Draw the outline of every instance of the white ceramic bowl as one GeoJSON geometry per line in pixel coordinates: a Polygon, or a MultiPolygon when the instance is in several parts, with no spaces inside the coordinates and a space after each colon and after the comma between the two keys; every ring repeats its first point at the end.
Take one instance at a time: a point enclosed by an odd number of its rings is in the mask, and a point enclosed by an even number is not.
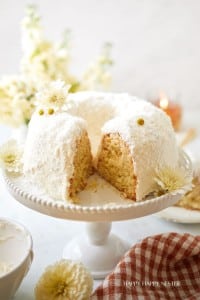
{"type": "Polygon", "coordinates": [[[23,279],[26,275],[31,265],[33,257],[32,244],[32,239],[30,234],[25,227],[18,223],[12,220],[0,218],[0,299],[5,300],[11,299],[15,294],[23,279]]]}

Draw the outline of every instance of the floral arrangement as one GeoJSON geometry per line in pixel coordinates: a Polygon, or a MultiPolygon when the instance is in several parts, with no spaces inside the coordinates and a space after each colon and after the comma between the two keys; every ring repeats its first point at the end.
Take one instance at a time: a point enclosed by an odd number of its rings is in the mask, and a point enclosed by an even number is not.
{"type": "Polygon", "coordinates": [[[64,259],[46,268],[46,269],[40,278],[35,288],[35,299],[38,300],[88,300],[92,292],[93,284],[93,280],[91,275],[87,269],[86,269],[82,263],[78,263],[68,260],[64,260],[64,259]]]}
{"type": "MultiPolygon", "coordinates": [[[[31,111],[27,110],[26,112],[26,105],[17,111],[18,114],[22,114],[27,117],[28,114],[31,118],[31,114],[35,108],[37,112],[40,116],[46,114],[51,115],[58,111],[58,110],[62,110],[63,106],[66,102],[66,101],[70,86],[64,83],[66,82],[59,80],[54,81],[46,81],[42,88],[38,91],[31,91],[34,92],[35,106],[31,111]]],[[[23,143],[17,141],[12,139],[0,146],[0,167],[10,172],[15,173],[22,173],[23,169],[23,164],[22,160],[23,152],[23,143]]],[[[15,81],[15,79],[11,80],[8,85],[10,87],[6,90],[10,91],[11,88],[16,94],[16,101],[19,101],[19,104],[23,104],[25,100],[21,99],[20,95],[27,87],[27,85],[21,81],[15,81]]],[[[33,97],[32,94],[28,94],[30,99],[33,97]]],[[[14,119],[17,125],[17,119],[14,119]]],[[[13,117],[17,117],[15,113],[13,117]]]]}
{"type": "Polygon", "coordinates": [[[23,55],[20,64],[20,74],[13,76],[9,76],[5,77],[0,80],[0,117],[1,123],[14,127],[18,127],[24,124],[28,124],[31,117],[37,105],[36,93],[49,82],[56,80],[60,80],[69,86],[69,92],[75,92],[83,90],[89,90],[94,89],[96,90],[108,88],[111,81],[110,68],[112,61],[110,53],[111,45],[107,43],[103,48],[102,53],[91,63],[80,78],[76,77],[70,72],[71,54],[71,40],[69,30],[64,33],[63,38],[60,43],[51,42],[45,38],[44,31],[42,26],[40,17],[35,6],[28,6],[25,17],[22,22],[22,45],[23,55]]]}
{"type": "MultiPolygon", "coordinates": [[[[155,176],[154,180],[156,185],[155,195],[161,195],[169,192],[173,194],[173,191],[181,190],[185,192],[191,190],[193,186],[191,185],[193,175],[190,168],[186,169],[179,166],[171,167],[167,165],[165,166],[160,166],[155,172],[155,176]]],[[[66,102],[67,96],[69,92],[70,86],[64,83],[66,82],[59,80],[54,81],[45,81],[45,83],[39,92],[35,92],[34,96],[38,114],[42,115],[46,114],[51,115],[58,111],[62,110],[63,107],[66,102]]],[[[10,141],[0,147],[0,166],[1,166],[8,171],[19,173],[22,169],[22,164],[21,160],[22,152],[16,142],[10,141]]],[[[140,118],[136,121],[140,127],[144,124],[144,120],[140,118]]],[[[16,88],[14,84],[12,89],[16,88]]],[[[19,91],[21,87],[17,87],[19,91]]],[[[21,88],[25,86],[22,85],[21,88]]]]}
{"type": "Polygon", "coordinates": [[[14,127],[18,127],[23,124],[28,124],[28,123],[35,108],[35,95],[37,88],[34,83],[27,79],[25,80],[23,76],[19,75],[20,76],[16,76],[4,77],[0,82],[0,119],[1,123],[14,127]]]}

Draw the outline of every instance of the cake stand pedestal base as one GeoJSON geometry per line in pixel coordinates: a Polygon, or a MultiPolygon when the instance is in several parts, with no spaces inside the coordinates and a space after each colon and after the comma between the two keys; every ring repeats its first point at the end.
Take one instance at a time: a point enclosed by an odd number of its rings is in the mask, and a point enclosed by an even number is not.
{"type": "Polygon", "coordinates": [[[90,271],[94,279],[102,279],[115,269],[115,267],[127,250],[129,249],[130,245],[115,235],[110,233],[111,229],[111,223],[107,222],[91,222],[86,224],[86,233],[83,234],[75,238],[66,245],[63,252],[63,258],[67,259],[71,259],[77,261],[81,261],[90,271]]]}

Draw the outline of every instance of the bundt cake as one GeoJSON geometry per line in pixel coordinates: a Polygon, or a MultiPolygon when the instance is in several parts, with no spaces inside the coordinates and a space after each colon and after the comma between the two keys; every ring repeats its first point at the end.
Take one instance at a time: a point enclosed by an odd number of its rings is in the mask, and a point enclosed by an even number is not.
{"type": "Polygon", "coordinates": [[[143,200],[147,195],[155,190],[155,170],[167,165],[173,167],[178,164],[178,149],[173,128],[169,117],[159,109],[147,102],[125,94],[118,94],[91,92],[80,92],[73,94],[69,94],[66,103],[62,108],[62,112],[58,112],[52,115],[39,115],[37,111],[32,118],[29,126],[29,130],[24,152],[24,172],[32,177],[33,181],[43,187],[49,195],[56,199],[67,199],[85,187],[87,177],[92,173],[92,155],[94,160],[94,166],[99,175],[109,182],[128,198],[138,201],[143,200]],[[92,154],[90,150],[90,141],[92,154]]]}

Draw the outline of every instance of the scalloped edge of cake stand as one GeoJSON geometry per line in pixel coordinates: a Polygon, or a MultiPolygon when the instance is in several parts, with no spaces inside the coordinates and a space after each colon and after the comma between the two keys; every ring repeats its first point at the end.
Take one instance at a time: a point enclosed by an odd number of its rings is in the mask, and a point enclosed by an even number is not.
{"type": "MultiPolygon", "coordinates": [[[[22,180],[20,188],[13,179],[14,177],[8,173],[4,173],[4,178],[7,188],[10,194],[18,201],[25,206],[30,208],[43,214],[58,218],[81,221],[92,222],[103,222],[120,221],[142,217],[148,215],[153,214],[175,204],[180,198],[184,193],[182,190],[177,190],[172,193],[168,193],[158,197],[143,201],[139,202],[134,202],[126,204],[119,204],[92,206],[84,206],[58,201],[42,196],[35,195],[22,189],[23,183],[23,178],[22,180]]],[[[101,197],[109,198],[106,190],[101,192],[101,197]]],[[[92,197],[92,193],[88,196],[92,197]]]]}
{"type": "Polygon", "coordinates": [[[70,220],[87,221],[85,234],[76,237],[67,243],[63,252],[63,258],[80,261],[89,269],[94,279],[102,279],[109,274],[113,270],[120,259],[129,248],[128,244],[116,235],[110,234],[112,221],[117,221],[137,218],[157,212],[176,203],[180,198],[183,192],[178,190],[177,193],[167,194],[155,199],[148,200],[130,205],[111,207],[83,207],[75,205],[70,205],[54,202],[44,199],[39,198],[24,191],[18,187],[7,177],[4,178],[8,189],[12,196],[22,204],[38,212],[51,216],[70,220]]]}
{"type": "MultiPolygon", "coordinates": [[[[134,202],[130,204],[123,204],[96,206],[84,206],[72,204],[68,204],[63,202],[58,202],[45,196],[43,197],[32,194],[23,189],[23,181],[22,185],[18,186],[13,178],[8,173],[4,173],[4,178],[7,188],[14,198],[24,205],[34,210],[47,215],[59,218],[71,220],[84,221],[88,222],[86,229],[86,233],[79,237],[77,237],[67,244],[63,252],[63,257],[65,258],[82,261],[91,272],[95,279],[103,278],[114,269],[117,263],[128,248],[127,243],[116,236],[110,233],[111,229],[111,222],[132,219],[141,217],[155,213],[175,204],[185,192],[181,189],[161,196],[156,198],[139,202],[134,202]]],[[[181,158],[183,161],[181,165],[191,171],[191,162],[187,155],[183,153],[181,158]]],[[[109,189],[102,192],[101,197],[110,197],[109,189]]]]}

